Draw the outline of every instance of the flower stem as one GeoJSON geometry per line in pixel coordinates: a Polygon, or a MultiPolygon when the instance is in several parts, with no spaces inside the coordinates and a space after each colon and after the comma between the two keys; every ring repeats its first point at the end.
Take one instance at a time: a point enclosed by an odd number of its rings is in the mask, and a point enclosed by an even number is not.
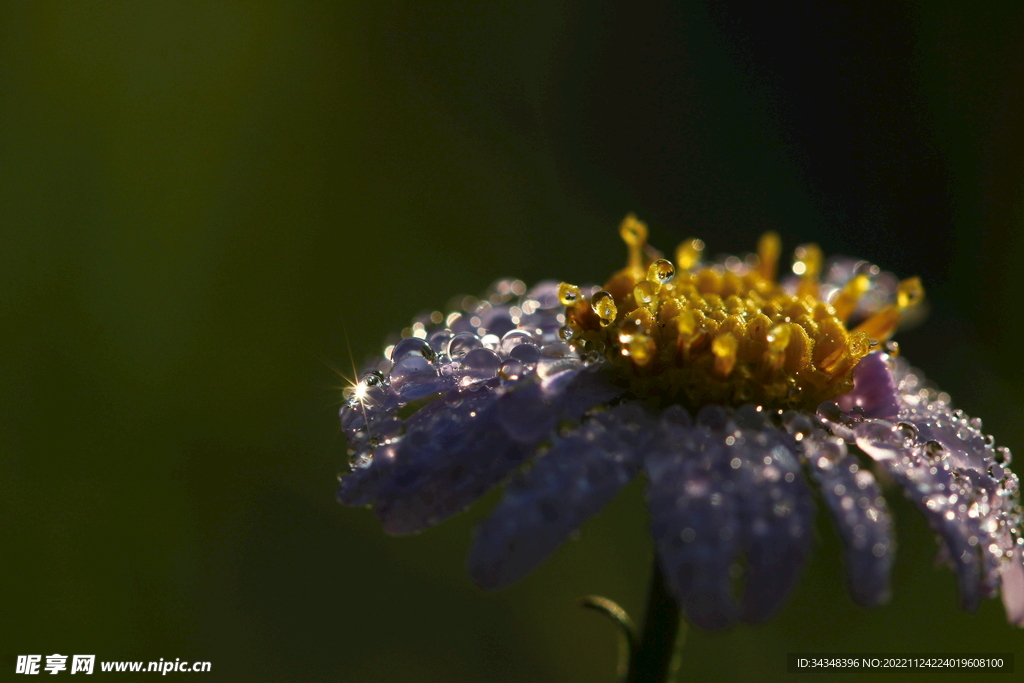
{"type": "Polygon", "coordinates": [[[685,623],[681,629],[680,609],[666,589],[663,575],[658,558],[654,558],[647,610],[639,640],[639,647],[633,652],[629,668],[628,683],[668,683],[673,680],[675,672],[679,665],[679,653],[685,633],[685,623]]]}

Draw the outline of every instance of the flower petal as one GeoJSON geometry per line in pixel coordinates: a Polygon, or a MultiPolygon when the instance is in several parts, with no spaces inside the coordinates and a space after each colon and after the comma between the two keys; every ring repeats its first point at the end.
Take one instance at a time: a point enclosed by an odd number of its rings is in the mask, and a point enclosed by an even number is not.
{"type": "Polygon", "coordinates": [[[499,395],[494,385],[476,385],[450,392],[443,398],[422,409],[406,422],[407,432],[400,443],[396,456],[393,474],[381,490],[375,511],[389,534],[406,534],[421,531],[463,510],[488,491],[525,459],[530,452],[524,445],[509,439],[498,423],[496,406],[499,395]]]}
{"type": "Polygon", "coordinates": [[[738,620],[740,610],[732,594],[732,582],[729,573],[738,553],[736,500],[726,492],[727,474],[709,451],[724,450],[718,442],[705,432],[662,423],[661,439],[647,455],[644,463],[648,478],[647,494],[652,533],[659,559],[670,590],[693,623],[705,629],[726,629],[738,620]]]}
{"type": "Polygon", "coordinates": [[[951,467],[950,462],[939,455],[930,458],[924,445],[918,444],[905,428],[882,420],[868,420],[855,426],[857,446],[883,466],[927,519],[931,527],[943,540],[949,560],[953,563],[958,579],[962,607],[970,612],[977,609],[981,595],[982,564],[980,553],[988,553],[985,534],[978,528],[978,524],[967,515],[973,496],[969,480],[951,467]]]}
{"type": "Polygon", "coordinates": [[[390,444],[386,446],[377,448],[369,462],[339,477],[339,488],[337,494],[338,502],[351,507],[359,507],[372,504],[378,499],[382,488],[390,478],[393,472],[393,466],[397,444],[390,444]]]}
{"type": "Polygon", "coordinates": [[[739,619],[752,622],[762,621],[778,608],[796,579],[810,549],[812,504],[788,435],[764,422],[758,424],[742,414],[733,417],[717,406],[703,409],[698,425],[689,428],[667,410],[659,437],[646,457],[648,507],[652,517],[652,532],[669,587],[693,622],[706,629],[726,628],[739,619]],[[737,559],[744,553],[748,564],[742,609],[733,595],[733,581],[739,578],[737,559]]]}
{"type": "Polygon", "coordinates": [[[503,500],[486,520],[478,527],[468,561],[470,576],[485,589],[502,589],[526,575],[558,548],[573,531],[604,507],[633,477],[639,467],[641,453],[651,433],[648,424],[653,422],[637,404],[625,404],[598,414],[560,440],[525,473],[516,478],[506,487],[503,500]]]}
{"type": "Polygon", "coordinates": [[[866,469],[860,467],[856,459],[848,454],[846,444],[842,439],[828,434],[804,415],[793,415],[786,418],[787,427],[800,441],[811,477],[817,483],[844,545],[848,584],[854,600],[860,605],[871,606],[885,603],[890,598],[890,574],[894,556],[895,544],[892,537],[892,524],[885,500],[873,475],[866,469]]]}
{"type": "Polygon", "coordinates": [[[1011,557],[1004,568],[1002,574],[1002,598],[1008,621],[1016,626],[1024,626],[1024,564],[1020,547],[1014,547],[1011,557]]]}
{"type": "Polygon", "coordinates": [[[858,407],[864,416],[870,418],[894,418],[899,413],[900,407],[899,394],[889,364],[889,357],[880,351],[866,355],[856,366],[853,373],[854,389],[836,400],[843,410],[848,412],[858,407]]]}
{"type": "Polygon", "coordinates": [[[510,438],[520,442],[532,444],[547,436],[559,421],[575,419],[594,406],[606,403],[621,394],[623,390],[611,384],[599,367],[586,367],[576,360],[558,361],[560,368],[542,377],[534,376],[523,382],[504,395],[499,403],[497,419],[510,438]]]}
{"type": "Polygon", "coordinates": [[[982,596],[993,597],[1004,580],[1003,571],[1015,549],[1016,535],[1020,526],[1019,499],[1019,478],[1007,468],[1012,454],[1004,447],[996,447],[994,439],[983,432],[981,421],[951,408],[948,396],[938,391],[901,357],[894,363],[894,374],[901,397],[900,429],[913,438],[917,448],[927,455],[950,464],[965,492],[957,508],[977,540],[982,562],[982,596]]]}
{"type": "Polygon", "coordinates": [[[407,434],[403,438],[395,456],[394,471],[389,481],[381,487],[377,511],[387,533],[406,534],[421,531],[465,509],[496,485],[533,453],[533,448],[540,439],[549,437],[558,421],[578,419],[589,409],[618,395],[622,390],[609,385],[599,368],[586,368],[578,360],[566,359],[561,363],[567,368],[543,378],[532,376],[513,385],[504,385],[497,379],[471,385],[449,392],[443,399],[430,404],[406,421],[407,434]]]}
{"type": "MultiPolygon", "coordinates": [[[[741,426],[746,447],[745,459],[736,494],[740,502],[743,547],[748,561],[741,619],[749,623],[760,623],[772,616],[788,595],[795,583],[810,551],[814,515],[812,499],[802,475],[793,443],[789,436],[768,423],[763,413],[745,405],[737,411],[737,423],[741,426]]],[[[734,449],[744,451],[738,438],[734,449]]]]}

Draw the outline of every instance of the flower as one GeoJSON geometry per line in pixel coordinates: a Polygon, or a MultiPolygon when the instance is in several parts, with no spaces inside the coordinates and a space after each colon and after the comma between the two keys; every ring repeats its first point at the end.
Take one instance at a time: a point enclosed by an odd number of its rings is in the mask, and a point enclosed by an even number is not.
{"type": "Polygon", "coordinates": [[[389,534],[417,533],[465,509],[492,488],[507,480],[502,500],[476,531],[468,561],[470,577],[483,588],[500,589],[526,576],[635,477],[643,475],[657,557],[669,590],[692,623],[710,629],[763,621],[774,614],[796,581],[810,550],[816,488],[844,543],[849,588],[855,601],[867,606],[887,601],[895,547],[891,519],[879,482],[893,481],[924,515],[939,539],[940,555],[956,572],[963,609],[1001,592],[1009,622],[1024,626],[1024,567],[1017,476],[1007,469],[1011,453],[982,432],[980,419],[967,417],[902,358],[890,338],[901,321],[913,316],[924,293],[917,278],[901,281],[865,262],[840,257],[825,262],[814,244],[797,248],[792,274],[776,281],[780,242],[772,232],[762,237],[757,254],[704,263],[700,240],[684,241],[672,262],[646,245],[647,226],[629,215],[619,230],[629,249],[628,265],[599,288],[544,281],[528,291],[519,280],[498,280],[483,299],[465,297],[458,312],[423,315],[350,389],[340,417],[348,440],[351,471],[341,476],[338,499],[348,506],[372,505],[389,534]]]}

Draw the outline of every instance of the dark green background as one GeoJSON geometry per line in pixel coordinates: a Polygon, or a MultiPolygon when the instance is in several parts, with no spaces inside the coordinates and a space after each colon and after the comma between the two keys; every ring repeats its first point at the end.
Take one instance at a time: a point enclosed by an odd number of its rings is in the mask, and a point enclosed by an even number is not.
{"type": "MultiPolygon", "coordinates": [[[[724,7],[718,3],[484,2],[88,2],[4,2],[0,8],[0,413],[0,678],[13,677],[16,654],[95,653],[101,659],[209,659],[217,681],[613,681],[615,638],[607,622],[574,606],[577,596],[601,592],[640,616],[651,551],[639,485],[634,485],[539,571],[504,594],[483,594],[464,576],[463,559],[472,526],[487,504],[414,538],[387,538],[371,512],[337,506],[333,490],[345,454],[336,416],[342,378],[415,313],[443,305],[455,293],[478,293],[498,276],[599,281],[624,260],[614,227],[628,210],[650,221],[653,242],[667,250],[688,234],[703,236],[712,252],[750,250],[763,229],[779,229],[789,249],[803,240],[870,259],[903,275],[922,274],[932,303],[929,321],[900,337],[904,351],[1008,446],[1024,454],[1021,383],[1024,144],[1020,31],[1024,15],[937,2],[724,7]]],[[[822,517],[819,547],[798,589],[774,621],[721,634],[693,633],[684,658],[687,680],[785,680],[785,653],[795,651],[1015,652],[1024,671],[1024,634],[1007,626],[998,600],[971,616],[957,611],[953,575],[932,565],[935,545],[921,517],[894,493],[900,546],[889,607],[857,609],[846,594],[837,538],[822,517]]],[[[885,680],[874,673],[835,680],[885,680]]]]}

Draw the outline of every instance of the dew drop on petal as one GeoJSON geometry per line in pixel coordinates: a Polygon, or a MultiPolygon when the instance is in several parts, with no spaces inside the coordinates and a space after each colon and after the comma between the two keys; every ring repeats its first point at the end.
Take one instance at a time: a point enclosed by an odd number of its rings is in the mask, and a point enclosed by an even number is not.
{"type": "Polygon", "coordinates": [[[527,365],[521,361],[511,358],[501,364],[498,374],[501,378],[509,380],[518,380],[527,373],[527,365]]]}
{"type": "Polygon", "coordinates": [[[514,348],[522,344],[533,344],[534,340],[533,336],[529,331],[518,329],[514,329],[505,333],[501,339],[500,348],[501,353],[508,356],[514,348]]]}
{"type": "Polygon", "coordinates": [[[391,358],[392,362],[396,364],[407,356],[414,355],[420,356],[431,362],[435,358],[436,354],[433,348],[426,340],[415,337],[411,337],[400,341],[392,348],[391,358]]]}
{"type": "Polygon", "coordinates": [[[450,330],[446,329],[435,332],[430,335],[427,340],[433,350],[438,354],[447,353],[448,344],[454,335],[450,330]]]}
{"type": "Polygon", "coordinates": [[[432,380],[437,377],[437,372],[432,363],[421,355],[409,354],[396,363],[392,370],[390,377],[393,389],[401,394],[407,393],[413,385],[432,380]]]}
{"type": "Polygon", "coordinates": [[[501,365],[501,361],[498,355],[489,349],[477,348],[466,353],[461,362],[461,368],[464,382],[468,380],[474,382],[489,379],[496,376],[501,365]]]}
{"type": "Polygon", "coordinates": [[[473,350],[483,348],[483,344],[478,336],[470,332],[464,332],[455,335],[448,343],[447,354],[454,360],[461,361],[464,356],[473,350]]]}

